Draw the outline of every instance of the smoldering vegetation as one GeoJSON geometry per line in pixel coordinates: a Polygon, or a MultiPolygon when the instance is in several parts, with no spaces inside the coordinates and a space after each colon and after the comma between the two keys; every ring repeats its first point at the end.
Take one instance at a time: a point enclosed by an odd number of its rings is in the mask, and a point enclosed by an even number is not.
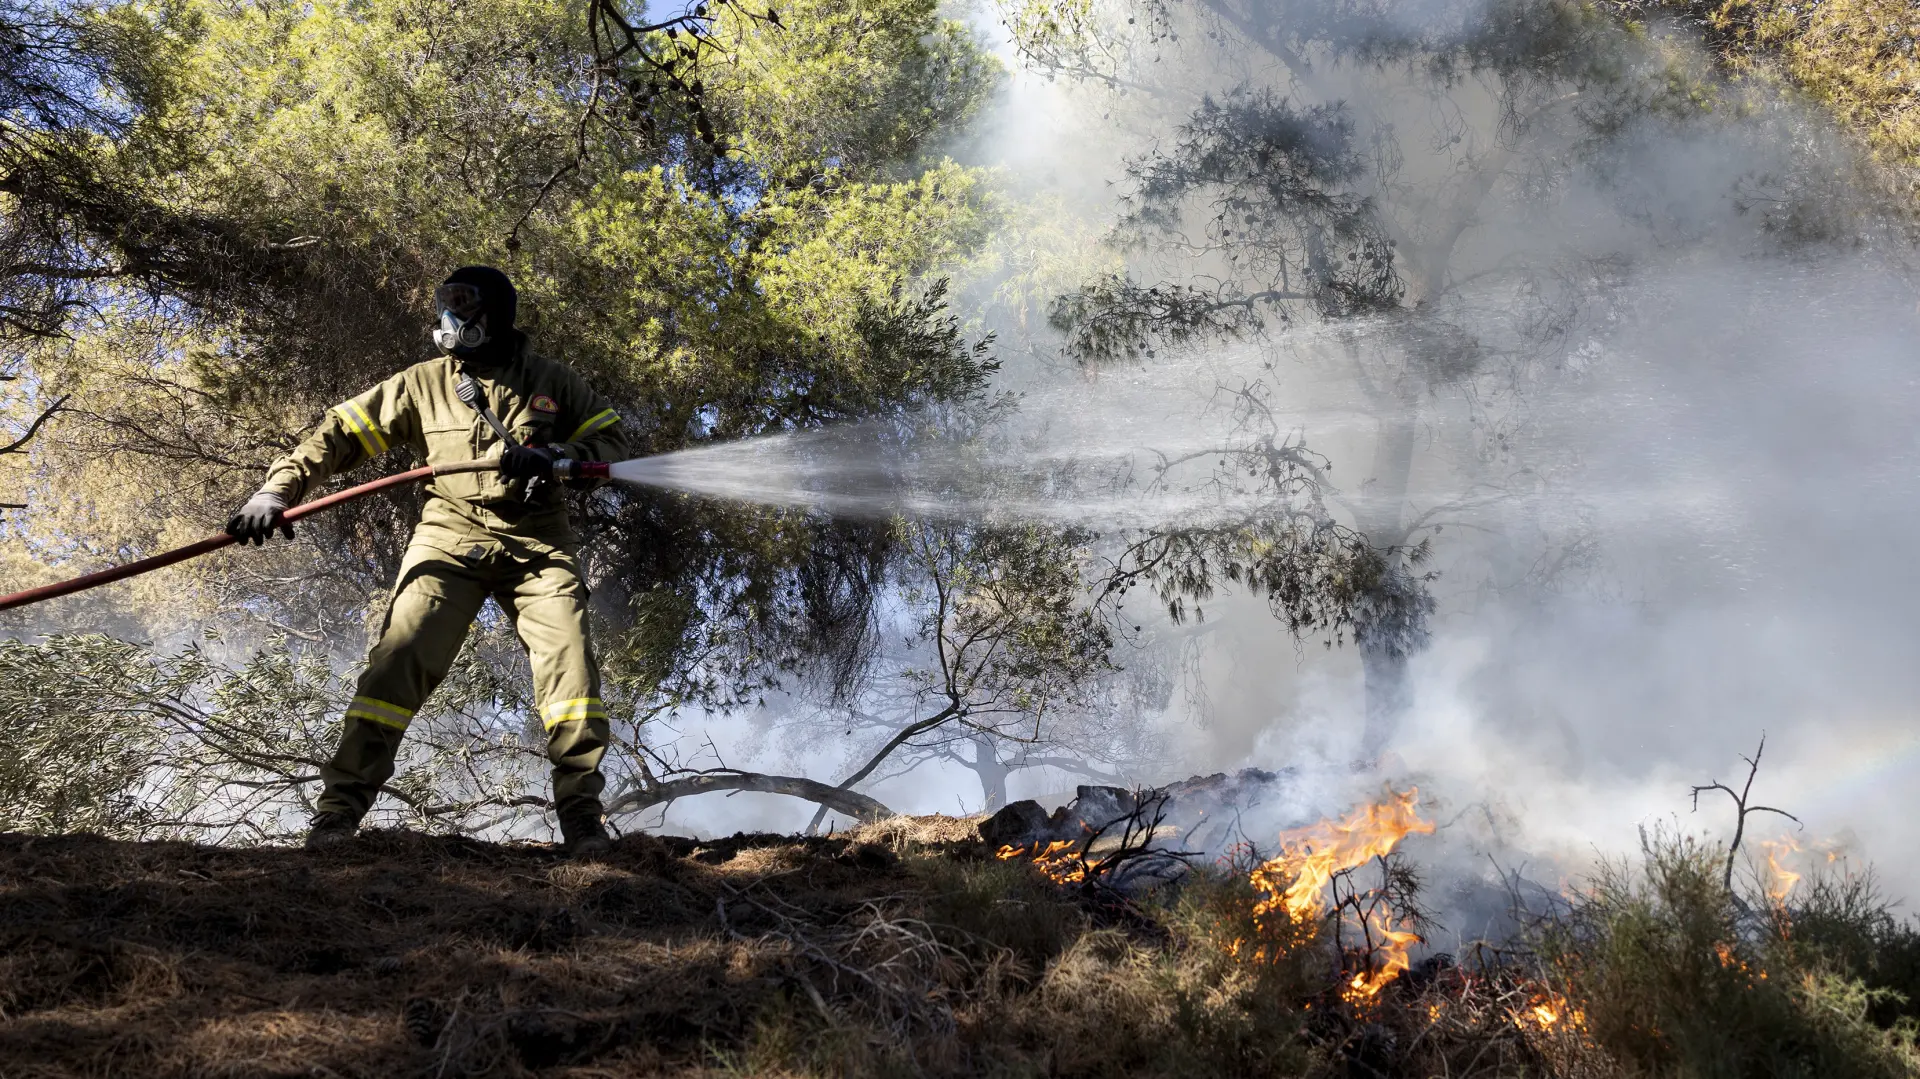
{"type": "Polygon", "coordinates": [[[1119,894],[1101,870],[1078,877],[994,850],[969,821],[920,817],[829,838],[745,835],[707,842],[632,836],[592,863],[562,861],[551,848],[383,831],[329,854],[106,841],[95,836],[0,836],[0,1074],[21,1079],[95,1075],[766,1075],[1357,1076],[1908,1075],[1916,1065],[1909,994],[1920,977],[1920,936],[1890,921],[1869,888],[1825,880],[1790,908],[1722,888],[1720,852],[1669,838],[1653,840],[1641,861],[1609,866],[1591,891],[1533,918],[1503,948],[1427,958],[1362,998],[1351,987],[1375,965],[1380,941],[1338,932],[1348,904],[1375,899],[1384,867],[1396,908],[1418,913],[1419,877],[1392,860],[1334,880],[1334,917],[1297,919],[1269,908],[1253,851],[1150,890],[1119,894]]]}

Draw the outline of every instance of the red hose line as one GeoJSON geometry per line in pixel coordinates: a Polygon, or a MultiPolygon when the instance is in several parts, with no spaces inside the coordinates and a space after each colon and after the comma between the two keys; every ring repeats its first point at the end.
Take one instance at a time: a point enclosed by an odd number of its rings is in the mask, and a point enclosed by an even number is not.
{"type": "MultiPolygon", "coordinates": [[[[0,597],[0,612],[72,594],[162,568],[206,554],[234,543],[234,537],[221,533],[163,553],[61,582],[42,586],[0,597]]],[[[498,461],[471,461],[439,466],[426,466],[359,485],[289,509],[283,514],[286,520],[293,521],[376,492],[451,473],[489,471],[498,467],[498,461]]]]}

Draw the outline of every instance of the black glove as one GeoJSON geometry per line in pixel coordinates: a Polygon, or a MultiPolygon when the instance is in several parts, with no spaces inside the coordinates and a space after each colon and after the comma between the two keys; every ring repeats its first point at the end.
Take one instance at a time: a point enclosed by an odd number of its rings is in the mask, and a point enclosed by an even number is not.
{"type": "Polygon", "coordinates": [[[500,473],[511,480],[552,480],[555,456],[549,450],[536,447],[516,446],[506,449],[501,458],[500,473]]]}
{"type": "Polygon", "coordinates": [[[261,545],[277,528],[290,541],[294,536],[293,525],[284,518],[286,504],[282,497],[271,491],[262,490],[253,495],[232,517],[224,530],[236,538],[239,543],[261,545]]]}

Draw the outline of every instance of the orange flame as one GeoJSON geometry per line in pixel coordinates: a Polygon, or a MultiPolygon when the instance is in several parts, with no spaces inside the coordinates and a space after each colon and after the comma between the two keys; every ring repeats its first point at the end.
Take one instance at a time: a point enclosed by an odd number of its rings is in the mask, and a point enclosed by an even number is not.
{"type": "Polygon", "coordinates": [[[1057,884],[1079,883],[1085,880],[1086,870],[1084,860],[1078,857],[1075,851],[1076,844],[1070,841],[1058,840],[1050,843],[1043,849],[1038,849],[1038,842],[1030,846],[1003,845],[995,854],[998,859],[1006,861],[1028,856],[1038,869],[1057,884]]]}
{"type": "Polygon", "coordinates": [[[1757,978],[1763,981],[1769,979],[1766,969],[1752,967],[1740,957],[1731,944],[1722,941],[1714,943],[1714,950],[1717,958],[1723,968],[1747,975],[1749,979],[1757,978]]]}
{"type": "Polygon", "coordinates": [[[1342,821],[1325,821],[1280,835],[1280,853],[1252,871],[1251,882],[1269,895],[1255,906],[1254,914],[1259,917],[1280,908],[1297,921],[1319,914],[1325,905],[1322,891],[1334,875],[1391,852],[1407,834],[1431,834],[1436,826],[1417,815],[1418,788],[1411,788],[1402,794],[1388,790],[1385,801],[1359,808],[1342,821]]]}
{"type": "Polygon", "coordinates": [[[1763,841],[1761,845],[1766,854],[1769,878],[1764,887],[1768,899],[1777,906],[1783,905],[1791,892],[1803,875],[1782,862],[1802,852],[1801,846],[1789,837],[1775,841],[1763,841]]]}
{"type": "Polygon", "coordinates": [[[1373,927],[1377,939],[1371,959],[1372,969],[1355,974],[1341,994],[1349,1003],[1358,1005],[1369,1002],[1389,983],[1410,967],[1410,948],[1423,939],[1415,932],[1393,929],[1385,923],[1384,916],[1377,916],[1373,927]]]}
{"type": "Polygon", "coordinates": [[[1584,1011],[1574,1006],[1561,994],[1546,989],[1532,997],[1525,1006],[1510,1013],[1514,1024],[1522,1030],[1533,1029],[1544,1031],[1563,1026],[1582,1031],[1587,1026],[1584,1011]]]}
{"type": "MultiPolygon", "coordinates": [[[[1412,788],[1402,793],[1387,789],[1383,801],[1358,808],[1341,821],[1329,820],[1281,834],[1279,854],[1252,870],[1249,881],[1267,894],[1252,910],[1257,920],[1279,911],[1298,924],[1322,915],[1326,908],[1325,889],[1335,875],[1390,853],[1408,834],[1432,834],[1436,825],[1417,816],[1418,789],[1412,788]]],[[[1394,928],[1384,911],[1374,911],[1364,928],[1374,946],[1368,958],[1368,969],[1355,974],[1341,992],[1349,1003],[1361,1004],[1373,999],[1385,985],[1408,969],[1410,947],[1421,939],[1416,932],[1394,928]]]]}

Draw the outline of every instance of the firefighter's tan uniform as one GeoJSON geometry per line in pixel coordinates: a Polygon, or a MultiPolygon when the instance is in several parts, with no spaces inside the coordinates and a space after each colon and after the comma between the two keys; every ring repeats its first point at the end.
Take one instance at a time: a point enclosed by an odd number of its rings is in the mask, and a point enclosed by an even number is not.
{"type": "MultiPolygon", "coordinates": [[[[586,620],[587,593],[574,555],[576,543],[562,492],[547,483],[529,500],[522,484],[487,471],[436,477],[402,563],[381,629],[349,709],[339,750],[320,774],[325,786],[317,807],[359,820],[392,773],[399,742],[415,713],[446,674],[485,598],[497,597],[530,655],[539,714],[548,736],[556,813],[563,819],[599,814],[604,779],[598,769],[610,736],[586,620]]],[[[405,445],[430,465],[498,456],[504,448],[489,426],[455,394],[461,374],[453,358],[443,357],[413,366],[331,410],[320,427],[288,455],[272,464],[265,486],[292,506],[330,476],[405,445]]],[[[573,372],[522,347],[510,362],[477,376],[493,412],[518,441],[580,461],[616,461],[626,456],[626,433],[614,407],[573,372]]]]}

